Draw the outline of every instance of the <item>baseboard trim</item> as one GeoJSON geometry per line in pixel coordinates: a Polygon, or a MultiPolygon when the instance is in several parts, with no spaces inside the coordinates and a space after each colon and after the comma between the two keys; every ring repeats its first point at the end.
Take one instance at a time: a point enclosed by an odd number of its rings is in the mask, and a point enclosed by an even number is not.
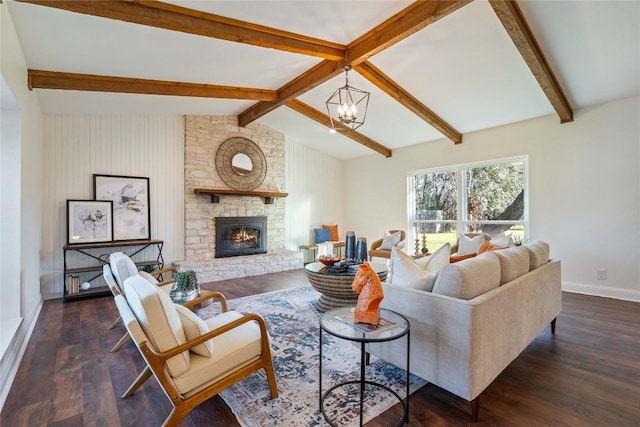
{"type": "Polygon", "coordinates": [[[0,387],[0,411],[1,411],[7,398],[30,339],[37,323],[43,304],[43,300],[41,300],[37,307],[26,332],[20,334],[24,329],[20,328],[13,339],[2,358],[0,369],[7,371],[6,378],[4,378],[0,387]],[[8,366],[3,366],[6,362],[8,366]]]}
{"type": "Polygon", "coordinates": [[[594,285],[571,282],[563,281],[562,284],[562,290],[568,292],[597,296],[630,301],[636,302],[640,302],[640,290],[631,290],[594,285]]]}

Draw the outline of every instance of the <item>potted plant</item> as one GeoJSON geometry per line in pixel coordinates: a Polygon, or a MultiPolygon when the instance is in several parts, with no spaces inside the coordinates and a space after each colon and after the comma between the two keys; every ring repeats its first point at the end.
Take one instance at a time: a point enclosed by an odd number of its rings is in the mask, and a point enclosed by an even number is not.
{"type": "Polygon", "coordinates": [[[198,283],[196,273],[192,270],[177,272],[174,278],[175,281],[169,294],[172,300],[177,303],[183,303],[200,296],[200,287],[198,283]]]}

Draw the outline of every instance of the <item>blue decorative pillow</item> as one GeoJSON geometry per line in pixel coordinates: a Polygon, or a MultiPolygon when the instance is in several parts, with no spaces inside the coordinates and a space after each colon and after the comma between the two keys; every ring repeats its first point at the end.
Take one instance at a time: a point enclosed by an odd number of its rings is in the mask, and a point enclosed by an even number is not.
{"type": "Polygon", "coordinates": [[[316,244],[319,243],[323,243],[331,240],[330,229],[326,228],[317,228],[315,229],[314,230],[314,239],[316,244]]]}

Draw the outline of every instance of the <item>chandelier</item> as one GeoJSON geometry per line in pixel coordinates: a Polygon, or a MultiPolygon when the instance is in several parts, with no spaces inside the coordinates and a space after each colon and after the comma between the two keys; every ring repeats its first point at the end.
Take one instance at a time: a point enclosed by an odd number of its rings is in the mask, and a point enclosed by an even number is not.
{"type": "Polygon", "coordinates": [[[348,80],[348,73],[352,68],[349,64],[343,67],[345,73],[345,85],[337,89],[333,94],[326,102],[327,109],[331,124],[331,131],[335,132],[341,124],[355,130],[364,124],[367,111],[370,93],[350,86],[348,80]]]}

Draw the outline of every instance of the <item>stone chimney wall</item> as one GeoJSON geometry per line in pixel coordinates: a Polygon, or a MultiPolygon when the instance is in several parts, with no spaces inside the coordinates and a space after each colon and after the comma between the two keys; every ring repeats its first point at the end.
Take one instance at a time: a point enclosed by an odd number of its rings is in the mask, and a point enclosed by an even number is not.
{"type": "Polygon", "coordinates": [[[245,128],[237,127],[237,116],[186,116],[185,129],[185,260],[190,263],[197,261],[209,261],[214,258],[215,248],[215,216],[268,216],[267,248],[269,253],[285,251],[285,210],[286,198],[276,198],[274,204],[265,204],[261,198],[245,196],[220,196],[220,203],[212,203],[210,196],[194,194],[194,188],[231,189],[222,180],[216,169],[215,162],[216,151],[222,142],[232,137],[243,137],[251,140],[259,146],[265,155],[267,164],[267,173],[264,181],[256,190],[286,192],[285,183],[285,142],[283,134],[257,123],[252,123],[245,128]]]}

